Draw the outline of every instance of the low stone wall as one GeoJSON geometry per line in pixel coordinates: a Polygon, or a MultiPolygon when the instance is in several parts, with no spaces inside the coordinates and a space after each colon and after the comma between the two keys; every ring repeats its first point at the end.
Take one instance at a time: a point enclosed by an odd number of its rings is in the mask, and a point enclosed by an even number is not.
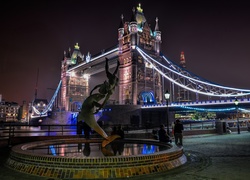
{"type": "MultiPolygon", "coordinates": [[[[38,146],[60,143],[72,143],[101,142],[101,139],[96,139],[86,140],[82,138],[73,138],[69,139],[61,139],[46,141],[40,141],[14,146],[6,163],[8,167],[21,172],[39,176],[63,179],[108,179],[125,178],[139,176],[156,173],[164,172],[182,165],[187,161],[186,157],[183,153],[183,149],[180,147],[162,144],[169,147],[164,150],[156,153],[145,155],[119,156],[93,157],[77,158],[79,157],[64,157],[48,155],[39,155],[39,154],[26,151],[26,149],[38,146]]],[[[128,143],[136,143],[159,144],[158,142],[154,141],[132,140],[119,140],[128,143]]]]}

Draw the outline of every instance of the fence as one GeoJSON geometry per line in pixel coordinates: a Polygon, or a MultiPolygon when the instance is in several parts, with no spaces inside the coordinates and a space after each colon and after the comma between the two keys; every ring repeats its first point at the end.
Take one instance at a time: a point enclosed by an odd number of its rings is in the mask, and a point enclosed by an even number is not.
{"type": "MultiPolygon", "coordinates": [[[[0,127],[0,139],[5,138],[21,136],[56,136],[73,135],[77,135],[77,126],[76,124],[68,125],[44,125],[34,126],[25,124],[9,123],[3,123],[0,127]]],[[[183,122],[184,128],[184,130],[192,130],[211,129],[215,129],[215,121],[211,121],[207,122],[183,122]]],[[[141,131],[148,132],[152,132],[152,129],[158,129],[158,127],[156,127],[152,128],[152,127],[146,124],[140,124],[140,125],[136,127],[129,124],[123,124],[122,126],[125,132],[125,133],[129,133],[138,131],[143,132],[141,131]]],[[[107,133],[111,132],[113,127],[118,125],[112,124],[114,125],[103,125],[102,127],[107,133]]],[[[172,130],[172,126],[169,126],[169,129],[172,130]]]]}

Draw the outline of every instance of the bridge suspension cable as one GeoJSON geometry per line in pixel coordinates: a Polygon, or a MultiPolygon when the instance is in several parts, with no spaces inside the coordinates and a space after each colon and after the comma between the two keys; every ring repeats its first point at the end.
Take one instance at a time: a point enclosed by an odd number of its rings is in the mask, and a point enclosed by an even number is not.
{"type": "Polygon", "coordinates": [[[36,114],[40,114],[41,116],[44,115],[49,111],[50,111],[53,104],[57,96],[61,86],[62,81],[60,80],[59,84],[58,85],[56,90],[55,91],[55,92],[47,106],[41,111],[40,111],[34,106],[32,106],[33,109],[36,114]]]}
{"type": "Polygon", "coordinates": [[[250,94],[250,90],[246,89],[242,89],[224,86],[210,82],[196,75],[195,75],[181,67],[177,65],[173,62],[169,60],[163,55],[160,57],[166,62],[167,66],[161,63],[157,60],[149,55],[137,46],[136,49],[143,58],[159,73],[165,78],[177,85],[192,92],[201,94],[209,96],[224,97],[232,97],[245,96],[250,94]]]}

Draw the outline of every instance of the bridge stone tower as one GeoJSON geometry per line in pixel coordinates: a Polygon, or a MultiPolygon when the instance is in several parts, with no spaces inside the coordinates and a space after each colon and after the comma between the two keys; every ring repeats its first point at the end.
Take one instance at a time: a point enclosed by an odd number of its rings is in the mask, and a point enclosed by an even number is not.
{"type": "Polygon", "coordinates": [[[61,106],[67,111],[79,111],[81,107],[81,103],[79,102],[82,102],[83,98],[88,96],[89,89],[88,85],[89,87],[88,77],[84,77],[82,71],[78,71],[68,72],[66,71],[71,67],[80,63],[84,61],[84,57],[80,51],[80,47],[79,47],[78,43],[74,46],[74,50],[72,53],[70,47],[67,53],[65,51],[61,67],[61,78],[62,82],[61,91],[61,106]]]}
{"type": "Polygon", "coordinates": [[[149,54],[160,61],[161,41],[161,31],[159,31],[158,18],[156,20],[154,31],[151,30],[150,26],[147,22],[140,4],[139,4],[137,8],[133,8],[132,13],[132,19],[128,22],[124,22],[123,15],[121,17],[121,22],[118,30],[119,54],[120,67],[119,70],[119,103],[122,104],[133,104],[133,105],[145,103],[148,104],[161,103],[163,94],[162,93],[162,80],[160,74],[153,69],[138,53],[135,48],[138,47],[142,49],[149,54]]]}

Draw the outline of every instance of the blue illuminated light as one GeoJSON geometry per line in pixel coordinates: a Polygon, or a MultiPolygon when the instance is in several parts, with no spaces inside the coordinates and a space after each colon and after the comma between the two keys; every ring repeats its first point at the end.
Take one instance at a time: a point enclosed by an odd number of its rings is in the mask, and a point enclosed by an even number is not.
{"type": "Polygon", "coordinates": [[[212,108],[214,109],[210,108],[197,108],[185,106],[180,106],[180,108],[189,109],[189,110],[202,111],[217,112],[219,112],[232,111],[236,109],[235,107],[231,108],[226,108],[216,109],[212,108]]]}
{"type": "Polygon", "coordinates": [[[50,145],[49,147],[51,152],[53,156],[56,156],[56,151],[53,145],[50,145]]]}
{"type": "Polygon", "coordinates": [[[157,148],[153,145],[144,144],[143,146],[142,153],[143,154],[151,154],[155,153],[156,149],[157,148]]]}

